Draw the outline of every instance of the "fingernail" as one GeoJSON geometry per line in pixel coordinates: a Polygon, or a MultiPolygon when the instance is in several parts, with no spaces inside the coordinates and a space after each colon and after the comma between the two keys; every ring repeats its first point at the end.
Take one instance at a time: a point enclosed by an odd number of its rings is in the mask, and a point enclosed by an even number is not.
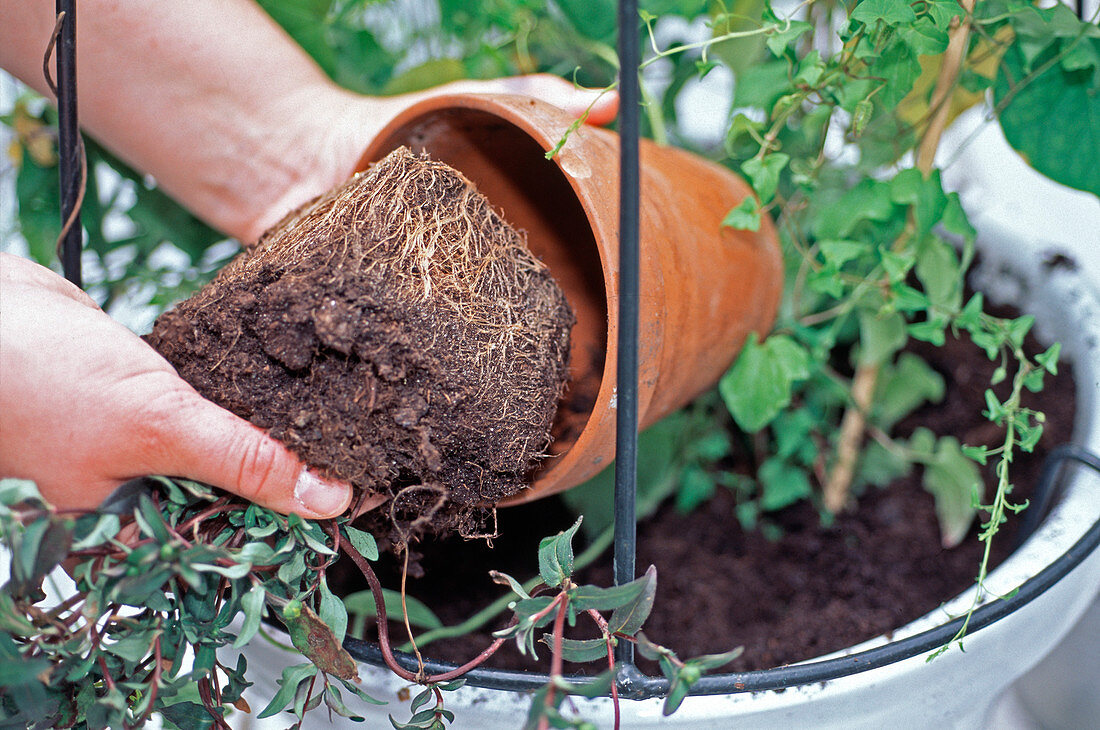
{"type": "Polygon", "coordinates": [[[305,516],[328,517],[335,516],[343,512],[351,501],[351,489],[348,485],[324,480],[307,469],[302,469],[294,488],[294,495],[296,500],[304,509],[313,514],[305,516]]]}

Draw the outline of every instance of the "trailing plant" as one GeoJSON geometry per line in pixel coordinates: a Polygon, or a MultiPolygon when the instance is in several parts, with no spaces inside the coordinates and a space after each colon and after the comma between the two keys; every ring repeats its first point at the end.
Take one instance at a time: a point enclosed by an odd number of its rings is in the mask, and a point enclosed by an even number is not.
{"type": "Polygon", "coordinates": [[[411,702],[412,715],[405,723],[390,719],[396,728],[443,728],[454,716],[445,706],[443,693],[462,687],[462,675],[486,660],[507,640],[514,640],[522,653],[534,655],[538,641],[552,648],[554,659],[548,684],[534,695],[526,727],[589,727],[583,720],[562,714],[562,701],[569,695],[615,697],[615,647],[621,640],[636,642],[644,653],[658,660],[671,685],[665,714],[673,712],[704,672],[733,660],[741,650],[682,662],[673,651],[651,643],[640,633],[657,593],[655,568],[629,584],[608,588],[574,583],[573,538],[581,523],[541,542],[537,553],[541,582],[528,590],[507,574],[494,573],[494,580],[512,591],[512,622],[479,657],[440,676],[410,671],[396,661],[389,639],[385,594],[369,563],[379,557],[374,538],[342,519],[318,522],[285,515],[215,493],[199,483],[159,477],[133,484],[98,511],[60,512],[43,501],[32,482],[0,480],[0,536],[11,551],[11,578],[0,590],[0,647],[6,668],[0,674],[0,714],[5,726],[115,728],[138,727],[156,713],[169,725],[182,728],[225,727],[230,708],[251,712],[241,693],[250,685],[245,655],[226,663],[225,649],[240,649],[262,632],[263,616],[280,622],[306,661],[283,668],[278,692],[256,716],[262,718],[292,711],[300,727],[306,713],[324,704],[330,712],[357,719],[345,700],[352,695],[367,703],[386,704],[359,689],[358,665],[341,645],[349,622],[345,604],[328,589],[327,571],[342,551],[361,569],[375,598],[381,651],[393,673],[424,688],[411,702]],[[607,671],[583,685],[565,680],[562,662],[605,662],[607,671]],[[566,638],[563,630],[580,616],[594,622],[598,636],[587,640],[566,638]],[[47,590],[63,560],[76,586],[47,601],[47,590]]]}

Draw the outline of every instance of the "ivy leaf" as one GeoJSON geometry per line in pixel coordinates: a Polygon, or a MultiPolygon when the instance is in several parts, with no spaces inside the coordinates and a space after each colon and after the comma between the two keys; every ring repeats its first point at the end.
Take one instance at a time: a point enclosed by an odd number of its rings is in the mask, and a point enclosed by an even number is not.
{"type": "Polygon", "coordinates": [[[786,335],[774,335],[759,344],[754,333],[749,337],[739,357],[720,382],[719,391],[728,409],[741,428],[749,432],[758,431],[772,421],[791,401],[792,387],[795,382],[809,377],[811,359],[805,348],[786,335]]]}
{"type": "Polygon", "coordinates": [[[557,5],[576,31],[582,35],[595,40],[603,40],[613,36],[616,25],[616,13],[614,4],[587,0],[558,0],[557,5]]]}
{"type": "Polygon", "coordinates": [[[954,547],[964,539],[976,514],[974,495],[981,482],[981,476],[976,465],[964,452],[956,438],[947,435],[937,441],[933,460],[925,465],[923,486],[935,497],[935,509],[940,528],[942,544],[946,548],[954,547]]]}
{"type": "Polygon", "coordinates": [[[889,184],[881,181],[870,179],[863,179],[850,189],[837,201],[833,202],[820,210],[814,223],[814,231],[820,239],[845,239],[863,221],[886,221],[894,215],[894,207],[889,184]]]}
{"type": "MultiPolygon", "coordinates": [[[[1019,84],[1028,74],[1028,63],[1021,49],[1015,45],[1006,52],[1004,59],[1005,72],[998,75],[994,88],[994,98],[997,105],[1007,104],[998,116],[1007,141],[1034,169],[1059,183],[1100,196],[1100,75],[1089,69],[1070,70],[1056,63],[1021,88],[1019,84]]],[[[1036,68],[1058,53],[1059,43],[1052,43],[1035,60],[1036,68]]],[[[1100,52],[1100,38],[1081,38],[1077,43],[1090,44],[1095,51],[1100,52]]]]}
{"type": "Polygon", "coordinates": [[[1056,343],[1035,358],[1036,362],[1048,372],[1053,375],[1058,375],[1057,363],[1060,353],[1061,343],[1056,343]]]}
{"type": "Polygon", "coordinates": [[[573,572],[574,556],[572,545],[572,540],[583,520],[583,515],[569,528],[552,537],[544,538],[539,544],[538,555],[540,574],[547,586],[552,588],[561,585],[563,581],[571,577],[573,572]]]}
{"type": "Polygon", "coordinates": [[[742,170],[750,180],[761,202],[766,204],[774,198],[777,189],[780,173],[790,160],[790,156],[777,151],[762,158],[754,157],[742,164],[742,170]]]}
{"type": "Polygon", "coordinates": [[[943,377],[918,356],[908,351],[900,355],[896,365],[886,370],[879,384],[875,400],[878,404],[874,416],[874,422],[887,432],[900,420],[926,402],[937,403],[945,396],[945,382],[943,377]]]}
{"type": "Polygon", "coordinates": [[[754,196],[748,196],[728,212],[722,221],[722,226],[740,230],[758,231],[761,223],[760,204],[754,196]]]}
{"type": "Polygon", "coordinates": [[[765,43],[768,49],[777,57],[782,56],[787,48],[802,35],[811,30],[813,26],[807,22],[796,20],[789,20],[787,27],[781,27],[768,33],[765,43]]]}
{"type": "Polygon", "coordinates": [[[946,29],[938,27],[932,19],[922,18],[910,25],[901,25],[896,29],[899,35],[917,55],[937,55],[943,53],[948,45],[948,35],[946,29]]]}
{"type": "Polygon", "coordinates": [[[916,21],[916,14],[905,0],[862,0],[851,13],[851,19],[867,24],[871,24],[880,20],[889,25],[910,24],[916,21]]]}
{"type": "Polygon", "coordinates": [[[867,365],[878,365],[886,362],[907,343],[908,339],[905,320],[899,313],[881,315],[863,309],[859,313],[860,340],[859,363],[867,365]]]}
{"type": "Polygon", "coordinates": [[[921,67],[916,53],[905,41],[898,38],[884,49],[878,60],[873,66],[873,73],[885,81],[885,85],[877,97],[881,105],[888,108],[895,106],[909,94],[921,72],[921,67]]]}
{"type": "Polygon", "coordinates": [[[964,11],[960,4],[955,0],[926,0],[926,7],[929,16],[938,28],[946,31],[950,26],[951,20],[955,17],[963,15],[964,11]]]}
{"type": "Polygon", "coordinates": [[[777,457],[771,457],[762,464],[758,471],[758,475],[763,491],[760,500],[760,507],[765,511],[775,511],[788,506],[810,495],[813,491],[808,476],[804,470],[777,457]]]}

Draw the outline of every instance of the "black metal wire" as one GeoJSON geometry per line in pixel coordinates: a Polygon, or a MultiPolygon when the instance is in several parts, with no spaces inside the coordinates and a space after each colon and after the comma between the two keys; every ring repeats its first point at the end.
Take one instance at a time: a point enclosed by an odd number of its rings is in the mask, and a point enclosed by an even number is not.
{"type": "Polygon", "coordinates": [[[56,12],[65,14],[60,26],[60,31],[56,46],[57,72],[57,93],[59,124],[59,163],[61,210],[61,220],[63,225],[72,218],[61,244],[62,264],[65,278],[82,288],[81,254],[83,234],[78,210],[74,213],[81,191],[83,161],[77,111],[76,42],[76,0],[56,0],[56,12]]]}
{"type": "MultiPolygon", "coordinates": [[[[639,92],[638,69],[640,61],[637,0],[620,0],[618,10],[620,72],[619,77],[620,111],[620,192],[619,271],[616,442],[614,513],[614,576],[617,586],[632,581],[636,571],[636,501],[638,414],[639,262],[640,192],[639,167],[639,92]]],[[[623,641],[617,649],[617,660],[625,668],[623,679],[629,682],[634,660],[632,645],[623,641]]]]}
{"type": "MultiPolygon", "coordinates": [[[[691,695],[712,695],[788,689],[796,686],[830,681],[891,664],[929,652],[950,642],[961,627],[963,619],[959,618],[910,637],[844,657],[757,671],[706,676],[693,686],[691,695]]],[[[967,635],[972,636],[988,626],[1031,603],[1079,565],[1100,546],[1100,519],[1097,520],[1078,541],[1049,565],[1022,585],[1012,597],[986,604],[977,609],[971,618],[967,635]]],[[[533,691],[545,686],[550,678],[542,673],[478,668],[464,675],[468,685],[498,690],[533,691]]],[[[1100,472],[1100,458],[1078,447],[1067,446],[1053,450],[1047,458],[1036,492],[1035,505],[1042,504],[1047,493],[1056,493],[1059,487],[1053,480],[1062,474],[1064,465],[1071,461],[1100,472]]],[[[670,688],[667,679],[645,676],[636,671],[625,689],[620,682],[620,696],[631,699],[642,699],[665,696],[670,688]]],[[[378,645],[354,639],[346,639],[345,646],[355,659],[382,666],[382,657],[378,645]]],[[[458,665],[430,660],[424,662],[426,673],[433,674],[452,670],[458,665]]],[[[418,671],[417,657],[397,653],[397,661],[411,671],[418,671]]],[[[571,676],[566,680],[580,685],[591,681],[591,677],[571,676]]]]}

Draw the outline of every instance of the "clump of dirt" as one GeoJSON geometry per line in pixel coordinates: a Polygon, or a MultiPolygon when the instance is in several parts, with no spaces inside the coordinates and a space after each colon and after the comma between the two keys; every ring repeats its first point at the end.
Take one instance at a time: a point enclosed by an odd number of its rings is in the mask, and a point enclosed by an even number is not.
{"type": "Polygon", "coordinates": [[[401,148],[365,172],[284,219],[196,295],[160,317],[147,339],[202,395],[263,428],[320,472],[356,486],[361,496],[384,494],[394,499],[386,513],[406,536],[412,526],[476,532],[494,502],[522,490],[549,441],[551,424],[566,378],[573,313],[549,271],[528,249],[523,235],[511,228],[465,176],[442,163],[401,148]]]}

